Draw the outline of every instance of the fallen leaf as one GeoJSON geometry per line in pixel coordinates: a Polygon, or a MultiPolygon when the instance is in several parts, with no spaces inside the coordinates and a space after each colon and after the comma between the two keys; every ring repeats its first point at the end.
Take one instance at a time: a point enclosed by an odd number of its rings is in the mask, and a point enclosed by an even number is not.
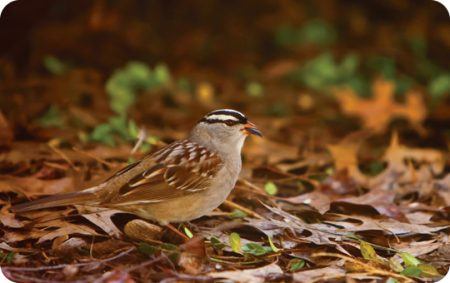
{"type": "Polygon", "coordinates": [[[373,84],[372,90],[373,94],[372,98],[365,99],[360,97],[350,88],[343,88],[334,91],[334,95],[339,103],[342,110],[345,114],[351,115],[359,117],[362,121],[364,128],[368,129],[377,133],[381,133],[387,128],[389,124],[394,118],[401,117],[407,119],[416,130],[423,133],[423,128],[422,124],[427,115],[427,108],[420,94],[416,92],[412,91],[405,94],[406,100],[406,104],[400,104],[394,101],[394,83],[383,79],[378,79],[373,84]]]}
{"type": "Polygon", "coordinates": [[[37,240],[37,244],[47,241],[52,240],[60,236],[74,234],[78,234],[94,236],[98,236],[99,234],[94,230],[93,229],[86,226],[78,225],[70,223],[65,223],[65,224],[55,230],[48,232],[47,232],[40,236],[38,242],[37,240]]]}
{"type": "Polygon", "coordinates": [[[7,177],[2,177],[0,180],[0,187],[3,187],[2,190],[3,191],[7,190],[5,188],[11,192],[15,192],[23,194],[29,198],[35,196],[50,195],[65,192],[73,191],[74,185],[73,178],[67,177],[60,178],[58,179],[44,180],[33,177],[13,177],[9,176],[7,177]]]}
{"type": "Polygon", "coordinates": [[[112,216],[118,213],[124,213],[117,210],[101,208],[92,207],[90,206],[76,205],[77,210],[79,211],[82,216],[100,228],[109,235],[118,238],[122,235],[122,233],[111,220],[111,216],[112,216]]]}
{"type": "Polygon", "coordinates": [[[317,190],[313,190],[315,191],[308,193],[292,197],[286,198],[281,198],[282,200],[295,204],[305,204],[310,206],[316,209],[319,213],[323,214],[329,210],[330,208],[330,203],[331,201],[329,197],[325,194],[317,190]]]}
{"type": "Polygon", "coordinates": [[[7,206],[3,206],[0,211],[0,221],[4,226],[14,228],[21,228],[25,226],[30,221],[21,221],[15,218],[15,215],[9,211],[9,205],[5,205],[7,206]]]}
{"type": "Polygon", "coordinates": [[[327,220],[323,223],[311,224],[311,226],[335,233],[339,231],[355,232],[373,230],[384,231],[396,235],[430,234],[447,228],[449,226],[439,226],[431,227],[424,225],[413,224],[400,222],[392,218],[384,219],[377,219],[364,216],[350,215],[352,216],[335,214],[332,217],[338,217],[334,220],[327,220]],[[334,225],[329,227],[326,223],[334,225]],[[336,225],[343,228],[336,228],[336,225]]]}
{"type": "Polygon", "coordinates": [[[407,219],[398,206],[394,202],[395,196],[395,192],[378,189],[371,189],[368,193],[360,195],[361,196],[342,198],[337,199],[333,202],[338,202],[351,203],[357,205],[367,205],[371,206],[377,210],[380,215],[384,215],[395,219],[401,221],[405,222],[407,219]]]}
{"type": "Polygon", "coordinates": [[[436,240],[437,239],[431,239],[433,240],[419,241],[414,241],[405,243],[403,242],[397,243],[393,243],[392,246],[394,248],[401,251],[406,252],[414,256],[421,256],[429,253],[434,251],[438,249],[442,246],[445,245],[441,242],[436,240]]]}
{"type": "Polygon", "coordinates": [[[437,150],[432,149],[412,148],[405,146],[400,144],[398,134],[396,131],[392,135],[389,147],[387,149],[382,159],[388,163],[387,171],[391,171],[404,172],[408,170],[405,160],[413,160],[417,162],[423,166],[428,166],[432,173],[436,175],[442,173],[445,165],[445,159],[443,153],[437,150]]]}
{"type": "Polygon", "coordinates": [[[345,277],[346,272],[342,268],[336,267],[323,267],[325,268],[320,268],[307,270],[294,273],[293,276],[293,280],[296,282],[313,282],[322,281],[326,282],[331,280],[334,279],[338,279],[344,277],[345,277]]]}
{"type": "Polygon", "coordinates": [[[283,272],[281,268],[275,263],[274,263],[258,268],[252,269],[248,269],[233,271],[213,272],[206,274],[209,276],[218,279],[227,279],[238,282],[245,283],[260,283],[267,282],[266,280],[272,276],[277,275],[281,275],[283,272]]]}

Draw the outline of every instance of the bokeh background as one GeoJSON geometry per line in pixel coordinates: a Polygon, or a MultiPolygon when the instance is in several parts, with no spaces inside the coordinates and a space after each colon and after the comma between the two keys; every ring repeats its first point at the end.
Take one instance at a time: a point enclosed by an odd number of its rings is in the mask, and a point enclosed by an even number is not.
{"type": "MultiPolygon", "coordinates": [[[[446,148],[449,139],[450,39],[449,16],[443,6],[433,1],[153,1],[98,0],[91,1],[42,0],[38,1],[15,1],[7,6],[0,19],[0,107],[17,140],[48,140],[56,136],[77,143],[99,142],[112,146],[124,143],[134,144],[140,127],[145,127],[153,138],[168,141],[182,136],[203,113],[215,108],[237,108],[255,119],[270,139],[297,145],[304,143],[306,137],[314,136],[336,138],[367,127],[358,115],[347,115],[343,109],[345,102],[338,99],[334,89],[349,86],[360,99],[373,97],[373,84],[376,79],[383,78],[391,82],[395,90],[394,103],[409,105],[405,93],[417,91],[426,108],[415,114],[421,129],[411,124],[407,115],[392,115],[390,107],[374,113],[389,122],[375,129],[380,138],[395,128],[414,143],[446,148]]],[[[374,105],[363,104],[367,111],[374,105]]]]}

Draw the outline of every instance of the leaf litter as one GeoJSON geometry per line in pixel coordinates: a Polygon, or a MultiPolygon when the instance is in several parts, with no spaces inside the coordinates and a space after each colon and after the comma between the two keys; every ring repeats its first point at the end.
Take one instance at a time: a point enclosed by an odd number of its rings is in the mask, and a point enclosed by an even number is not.
{"type": "MultiPolygon", "coordinates": [[[[165,64],[150,65],[135,61],[129,62],[105,79],[101,71],[72,67],[54,56],[47,56],[44,65],[51,75],[27,80],[12,79],[6,89],[39,94],[42,99],[28,104],[29,110],[21,116],[6,110],[0,112],[0,260],[4,273],[13,280],[30,282],[55,281],[136,282],[169,280],[176,281],[199,281],[226,280],[242,282],[294,281],[303,282],[383,280],[389,282],[435,281],[443,276],[450,266],[449,249],[450,176],[448,158],[448,134],[445,139],[446,147],[434,139],[444,137],[433,128],[443,121],[444,111],[428,107],[422,88],[401,91],[403,102],[397,101],[396,88],[401,86],[401,80],[391,77],[371,77],[367,82],[372,95],[366,98],[358,87],[357,57],[349,53],[338,64],[328,51],[304,64],[290,58],[268,63],[262,76],[243,79],[243,84],[219,74],[197,74],[201,79],[181,78],[165,64]],[[242,175],[234,191],[224,204],[211,214],[189,223],[176,224],[170,229],[123,212],[79,206],[70,206],[16,215],[9,211],[10,205],[42,196],[83,189],[97,183],[123,166],[183,136],[198,114],[223,105],[240,105],[264,131],[266,138],[248,141],[244,147],[242,175]],[[61,93],[71,93],[73,101],[84,101],[86,92],[95,97],[91,105],[53,103],[61,93]],[[285,85],[285,80],[301,83],[302,89],[285,85]],[[283,92],[292,94],[292,101],[279,94],[283,92]],[[406,124],[395,124],[403,118],[406,124]]],[[[331,44],[337,37],[321,22],[300,28],[281,28],[277,37],[281,45],[331,44]],[[308,37],[305,43],[301,40],[310,28],[324,30],[323,38],[308,37]],[[286,32],[300,38],[289,43],[283,36],[286,32]]],[[[98,23],[94,19],[86,28],[113,29],[118,20],[113,11],[97,6],[89,17],[105,13],[110,21],[98,23]]],[[[26,109],[19,98],[5,100],[14,107],[26,109]]],[[[446,94],[446,85],[441,85],[435,93],[446,94]]]]}

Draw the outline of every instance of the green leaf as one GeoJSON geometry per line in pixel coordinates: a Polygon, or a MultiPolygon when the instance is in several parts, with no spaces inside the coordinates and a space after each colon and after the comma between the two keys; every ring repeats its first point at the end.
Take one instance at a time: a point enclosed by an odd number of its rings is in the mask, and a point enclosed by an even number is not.
{"type": "Polygon", "coordinates": [[[238,209],[234,209],[230,214],[229,212],[229,217],[234,218],[243,218],[247,217],[247,214],[244,212],[238,209]]]}
{"type": "Polygon", "coordinates": [[[154,255],[159,249],[157,247],[150,245],[146,243],[139,243],[139,244],[138,248],[137,248],[140,253],[150,256],[154,255]]]}
{"type": "Polygon", "coordinates": [[[418,264],[417,266],[420,270],[421,271],[421,275],[427,277],[440,277],[442,276],[434,266],[427,264],[418,264]]]}
{"type": "Polygon", "coordinates": [[[327,23],[319,19],[314,19],[309,22],[303,26],[299,34],[301,41],[305,44],[314,44],[324,46],[331,44],[336,40],[337,34],[333,27],[327,23]]]}
{"type": "Polygon", "coordinates": [[[364,241],[360,241],[360,247],[361,253],[364,259],[369,260],[378,261],[378,257],[376,252],[375,250],[370,243],[364,241]]]}
{"type": "Polygon", "coordinates": [[[307,45],[313,45],[324,46],[332,44],[337,39],[337,34],[335,30],[332,26],[325,22],[319,19],[314,19],[299,27],[295,27],[287,25],[280,26],[277,30],[275,34],[275,39],[276,43],[282,46],[292,46],[296,45],[300,46],[307,45]]]}
{"type": "Polygon", "coordinates": [[[278,190],[277,186],[272,182],[270,181],[265,184],[264,188],[267,194],[268,193],[270,195],[276,195],[278,191],[278,190]]]}
{"type": "Polygon", "coordinates": [[[256,82],[249,82],[246,87],[246,92],[249,96],[254,97],[260,97],[263,95],[264,89],[262,85],[260,83],[256,82]]]}
{"type": "Polygon", "coordinates": [[[377,73],[381,74],[384,78],[389,79],[394,79],[396,74],[396,63],[394,59],[389,57],[381,56],[375,56],[371,58],[370,57],[368,61],[367,62],[368,67],[372,69],[377,73]]]}
{"type": "Polygon", "coordinates": [[[280,249],[275,246],[270,236],[268,236],[268,238],[269,244],[272,250],[272,251],[276,253],[280,251],[280,249]]]}
{"type": "Polygon", "coordinates": [[[44,67],[51,73],[55,75],[60,75],[64,73],[68,70],[68,68],[65,63],[64,63],[56,57],[48,55],[49,56],[45,56],[43,62],[44,67]]]}
{"type": "Polygon", "coordinates": [[[51,105],[50,107],[44,115],[38,119],[38,122],[41,126],[46,127],[56,127],[60,128],[64,126],[64,123],[60,109],[55,105],[51,105]]]}
{"type": "Polygon", "coordinates": [[[115,140],[113,134],[113,130],[110,124],[101,124],[94,128],[94,129],[90,135],[90,139],[93,141],[101,142],[110,146],[114,146],[115,144],[115,140]]]}
{"type": "Polygon", "coordinates": [[[243,246],[242,247],[242,251],[246,253],[251,254],[255,256],[261,256],[266,254],[272,252],[272,250],[270,247],[266,247],[261,245],[257,243],[248,243],[243,246]]]}
{"type": "Polygon", "coordinates": [[[403,275],[411,277],[419,277],[421,274],[421,270],[416,266],[409,266],[405,268],[401,273],[403,275]]]}
{"type": "Polygon", "coordinates": [[[241,240],[240,235],[234,232],[230,234],[229,239],[229,243],[231,247],[233,252],[237,253],[241,253],[241,240]]]}
{"type": "Polygon", "coordinates": [[[171,80],[171,76],[169,70],[165,64],[159,64],[155,67],[154,72],[155,79],[160,85],[166,84],[171,80]]]}
{"type": "Polygon", "coordinates": [[[305,261],[302,259],[295,258],[295,259],[290,260],[288,264],[288,269],[290,272],[294,272],[299,270],[305,266],[305,261]]]}
{"type": "Polygon", "coordinates": [[[400,255],[404,262],[407,267],[414,266],[416,266],[421,263],[418,259],[409,253],[405,252],[401,252],[400,255]]]}
{"type": "Polygon", "coordinates": [[[392,277],[389,277],[386,281],[386,283],[399,283],[398,280],[392,277]]]}
{"type": "Polygon", "coordinates": [[[151,150],[152,146],[151,144],[147,143],[142,143],[139,149],[140,152],[143,153],[147,153],[151,150]]]}
{"type": "Polygon", "coordinates": [[[194,235],[193,234],[185,225],[184,228],[184,232],[189,238],[193,238],[194,235]]]}
{"type": "Polygon", "coordinates": [[[450,92],[450,73],[445,73],[447,74],[442,74],[435,78],[430,81],[428,86],[428,90],[431,95],[434,99],[441,99],[445,94],[449,94],[450,92]]]}
{"type": "Polygon", "coordinates": [[[166,84],[171,80],[168,68],[163,64],[157,65],[153,72],[144,62],[131,61],[123,68],[117,70],[111,75],[106,84],[106,91],[110,99],[110,106],[118,115],[125,116],[130,106],[135,102],[138,91],[143,90],[149,90],[160,86],[166,84]]]}
{"type": "Polygon", "coordinates": [[[343,58],[342,63],[337,63],[331,53],[326,52],[308,61],[302,66],[288,74],[287,78],[294,82],[300,83],[303,86],[305,86],[314,90],[329,93],[330,87],[341,85],[347,85],[361,89],[366,89],[366,84],[362,76],[358,75],[359,58],[354,54],[350,54],[343,58]]]}
{"type": "Polygon", "coordinates": [[[134,139],[138,138],[139,134],[139,128],[133,120],[129,120],[127,129],[129,137],[134,138],[134,139]]]}
{"type": "Polygon", "coordinates": [[[223,243],[217,238],[213,236],[210,239],[211,244],[213,247],[215,249],[219,251],[223,250],[223,249],[227,246],[223,243]]]}

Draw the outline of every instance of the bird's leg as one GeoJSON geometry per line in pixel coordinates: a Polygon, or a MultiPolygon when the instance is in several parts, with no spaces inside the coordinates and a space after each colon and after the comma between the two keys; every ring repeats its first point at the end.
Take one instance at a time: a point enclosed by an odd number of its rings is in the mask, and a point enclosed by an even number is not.
{"type": "Polygon", "coordinates": [[[179,231],[179,230],[169,223],[168,222],[165,226],[170,230],[182,238],[185,242],[189,240],[189,236],[188,238],[186,235],[179,231]]]}

